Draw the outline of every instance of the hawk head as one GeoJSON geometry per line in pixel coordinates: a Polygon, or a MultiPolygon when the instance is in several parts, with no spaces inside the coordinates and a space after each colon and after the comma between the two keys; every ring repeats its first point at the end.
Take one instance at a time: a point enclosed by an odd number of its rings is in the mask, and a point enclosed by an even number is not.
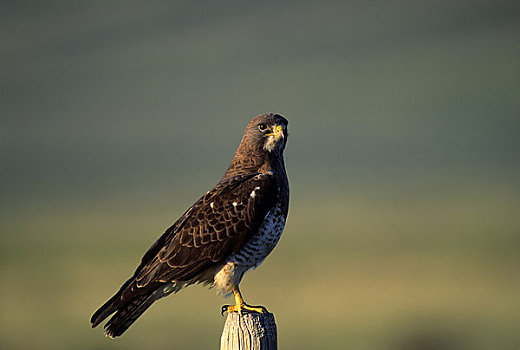
{"type": "Polygon", "coordinates": [[[230,165],[225,173],[224,178],[238,174],[256,172],[263,168],[263,170],[276,168],[283,173],[283,153],[287,140],[288,133],[287,130],[288,121],[280,115],[276,114],[261,114],[254,118],[247,126],[243,137],[230,165]]]}
{"type": "Polygon", "coordinates": [[[281,115],[268,113],[259,115],[250,122],[246,129],[242,142],[254,147],[256,152],[267,152],[274,155],[281,155],[286,145],[288,134],[287,129],[288,121],[281,115]]]}

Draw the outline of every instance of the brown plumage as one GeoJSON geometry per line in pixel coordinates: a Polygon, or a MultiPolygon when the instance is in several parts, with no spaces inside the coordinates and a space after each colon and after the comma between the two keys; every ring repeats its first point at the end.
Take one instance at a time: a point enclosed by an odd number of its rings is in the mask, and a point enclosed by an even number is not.
{"type": "Polygon", "coordinates": [[[258,308],[250,307],[243,302],[238,286],[245,272],[259,265],[276,245],[284,226],[288,210],[289,190],[283,159],[283,153],[287,140],[287,120],[278,114],[263,114],[256,117],[248,124],[241,142],[232,161],[220,182],[203,196],[178,219],[146,252],[132,277],[126,281],[116,294],[94,313],[91,319],[92,327],[96,326],[109,316],[115,313],[105,326],[106,335],[112,337],[121,335],[154,301],[193,283],[201,283],[215,286],[218,292],[225,295],[234,292],[237,305],[225,309],[231,311],[251,310],[261,312],[258,308]]]}

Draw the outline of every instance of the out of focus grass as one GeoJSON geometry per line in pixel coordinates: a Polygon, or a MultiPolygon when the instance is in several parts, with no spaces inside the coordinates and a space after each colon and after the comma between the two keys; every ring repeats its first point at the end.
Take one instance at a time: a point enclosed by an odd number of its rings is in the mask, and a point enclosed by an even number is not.
{"type": "MultiPolygon", "coordinates": [[[[520,221],[517,214],[520,204],[512,178],[496,182],[488,179],[464,183],[461,178],[447,178],[434,185],[425,176],[407,184],[394,179],[384,183],[365,179],[357,188],[345,186],[336,191],[322,183],[296,183],[293,187],[293,199],[287,228],[278,247],[259,269],[247,275],[243,283],[243,290],[249,302],[265,304],[275,313],[279,329],[279,341],[282,348],[323,348],[468,349],[514,348],[520,344],[517,326],[520,321],[520,262],[518,256],[520,221]]],[[[2,256],[2,283],[1,313],[2,347],[8,349],[50,348],[55,349],[139,349],[144,347],[205,349],[217,347],[224,320],[219,314],[219,306],[227,301],[197,285],[155,304],[121,339],[105,340],[100,329],[90,330],[88,320],[92,312],[114,292],[132,271],[144,251],[173,218],[181,214],[184,205],[168,195],[152,200],[138,191],[130,191],[112,202],[112,209],[89,207],[76,200],[53,203],[36,203],[1,225],[11,233],[3,237],[2,256]]]]}

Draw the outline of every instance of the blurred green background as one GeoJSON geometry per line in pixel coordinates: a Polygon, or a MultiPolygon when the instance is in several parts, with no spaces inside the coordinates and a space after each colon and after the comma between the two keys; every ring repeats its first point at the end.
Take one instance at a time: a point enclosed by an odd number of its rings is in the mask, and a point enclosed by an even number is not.
{"type": "Polygon", "coordinates": [[[101,329],[90,330],[89,317],[131,274],[145,250],[195,200],[218,181],[227,166],[249,119],[262,112],[279,112],[290,120],[286,163],[292,189],[288,224],[278,247],[260,268],[246,276],[241,287],[249,303],[266,305],[277,317],[280,349],[520,349],[520,14],[516,1],[165,1],[161,2],[9,1],[0,2],[0,64],[1,228],[0,345],[1,349],[217,349],[224,320],[219,313],[221,304],[230,302],[197,285],[155,304],[121,339],[105,340],[101,329]]]}

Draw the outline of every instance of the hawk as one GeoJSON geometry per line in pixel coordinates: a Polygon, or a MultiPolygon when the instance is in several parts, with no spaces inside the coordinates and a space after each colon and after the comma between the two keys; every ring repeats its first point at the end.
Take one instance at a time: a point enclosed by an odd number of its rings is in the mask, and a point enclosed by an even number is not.
{"type": "Polygon", "coordinates": [[[288,121],[279,114],[261,114],[253,119],[247,126],[241,141],[231,163],[220,181],[185,212],[146,252],[132,277],[123,284],[117,293],[95,312],[91,319],[92,327],[96,327],[109,316],[115,313],[104,326],[106,335],[113,338],[121,335],[157,300],[197,282],[215,287],[219,294],[227,295],[234,294],[235,305],[224,305],[221,312],[266,312],[265,307],[246,305],[239,289],[239,285],[245,273],[261,264],[277,243],[285,226],[289,201],[289,188],[283,157],[288,135],[287,129],[288,121]]]}

